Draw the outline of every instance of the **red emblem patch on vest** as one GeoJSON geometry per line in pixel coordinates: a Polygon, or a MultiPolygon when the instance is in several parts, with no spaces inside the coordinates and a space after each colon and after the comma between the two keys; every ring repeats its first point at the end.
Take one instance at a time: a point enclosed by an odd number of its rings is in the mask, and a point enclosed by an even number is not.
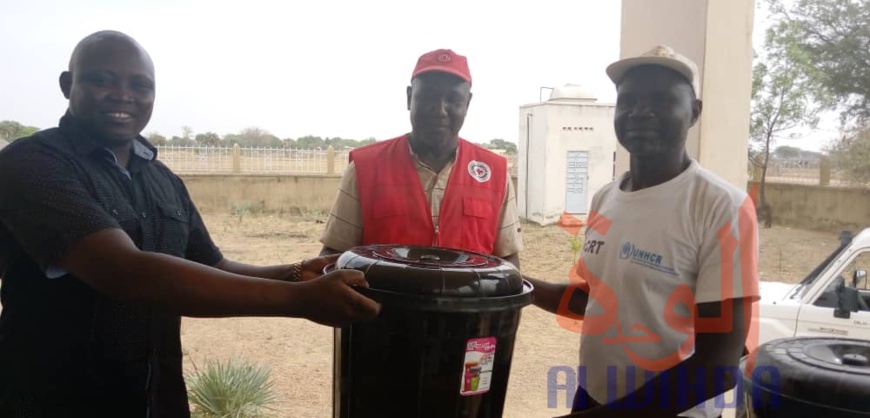
{"type": "Polygon", "coordinates": [[[486,163],[478,161],[473,160],[468,163],[468,171],[472,178],[481,183],[486,182],[490,180],[492,174],[491,169],[486,163]]]}

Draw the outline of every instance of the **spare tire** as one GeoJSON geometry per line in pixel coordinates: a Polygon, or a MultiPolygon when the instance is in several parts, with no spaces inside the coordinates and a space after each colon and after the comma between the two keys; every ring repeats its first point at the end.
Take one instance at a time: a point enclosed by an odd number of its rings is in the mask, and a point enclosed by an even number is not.
{"type": "Polygon", "coordinates": [[[758,348],[754,368],[746,374],[746,357],[741,362],[744,397],[749,416],[758,418],[787,417],[794,418],[809,417],[870,417],[870,341],[842,338],[818,337],[799,337],[773,340],[758,348]]]}

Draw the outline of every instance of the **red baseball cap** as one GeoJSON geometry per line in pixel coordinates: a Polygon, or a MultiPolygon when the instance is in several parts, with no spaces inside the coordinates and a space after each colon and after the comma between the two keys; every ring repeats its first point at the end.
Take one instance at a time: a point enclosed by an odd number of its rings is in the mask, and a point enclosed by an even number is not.
{"type": "Polygon", "coordinates": [[[459,77],[469,83],[472,81],[466,57],[458,54],[449,49],[439,49],[427,53],[420,56],[412,75],[412,79],[420,74],[428,72],[445,72],[459,77]]]}

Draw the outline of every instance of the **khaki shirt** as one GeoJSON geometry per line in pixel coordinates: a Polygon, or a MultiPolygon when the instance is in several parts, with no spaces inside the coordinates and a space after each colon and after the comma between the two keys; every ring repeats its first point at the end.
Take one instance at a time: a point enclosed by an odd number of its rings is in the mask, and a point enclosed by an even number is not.
{"type": "MultiPolygon", "coordinates": [[[[345,251],[355,246],[362,245],[363,230],[362,211],[357,192],[356,171],[352,161],[347,167],[343,175],[338,194],[320,240],[324,246],[339,251],[345,251]]],[[[510,176],[506,175],[506,191],[500,214],[500,226],[493,252],[494,256],[505,257],[519,253],[523,246],[520,221],[518,215],[515,191],[510,176]]],[[[449,162],[439,174],[420,161],[418,157],[412,153],[416,171],[424,188],[425,195],[429,203],[434,225],[438,226],[438,221],[441,204],[454,162],[449,162]]]]}

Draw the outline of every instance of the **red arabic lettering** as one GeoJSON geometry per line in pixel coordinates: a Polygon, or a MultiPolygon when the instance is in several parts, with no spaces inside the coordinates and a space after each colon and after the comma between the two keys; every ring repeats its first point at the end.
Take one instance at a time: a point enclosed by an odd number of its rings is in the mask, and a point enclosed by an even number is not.
{"type": "Polygon", "coordinates": [[[591,211],[588,218],[588,224],[589,228],[603,236],[606,236],[612,224],[612,221],[595,211],[591,211]]]}
{"type": "Polygon", "coordinates": [[[616,344],[634,342],[660,342],[662,338],[641,324],[635,324],[629,328],[629,332],[635,331],[639,331],[646,335],[640,336],[635,335],[631,336],[625,336],[622,334],[621,323],[617,321],[615,324],[617,331],[617,337],[604,337],[602,341],[606,344],[616,344]]]}
{"type": "Polygon", "coordinates": [[[570,283],[561,297],[556,316],[557,322],[562,328],[578,334],[582,332],[584,315],[576,313],[570,310],[569,303],[575,291],[581,291],[589,295],[590,291],[589,284],[577,273],[581,269],[582,257],[574,266],[569,273],[569,277],[570,283]]]}

